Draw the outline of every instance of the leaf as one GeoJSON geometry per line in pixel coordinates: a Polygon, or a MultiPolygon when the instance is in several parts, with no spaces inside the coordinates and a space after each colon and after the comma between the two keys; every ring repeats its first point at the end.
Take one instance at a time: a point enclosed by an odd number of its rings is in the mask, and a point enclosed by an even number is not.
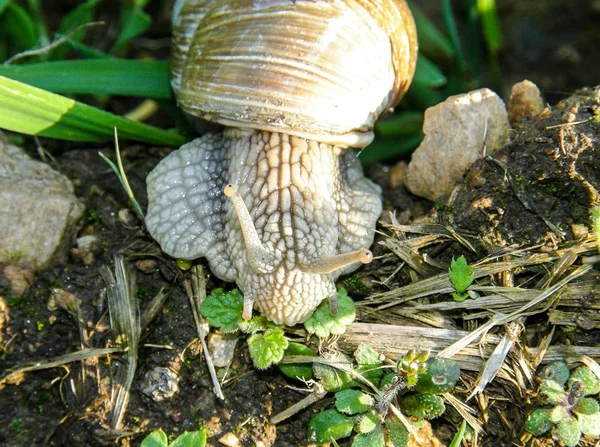
{"type": "Polygon", "coordinates": [[[557,381],[547,379],[542,381],[539,391],[542,395],[546,396],[548,402],[555,405],[564,403],[566,398],[564,389],[557,381]]]}
{"type": "Polygon", "coordinates": [[[406,447],[409,441],[410,435],[407,429],[404,425],[399,419],[394,416],[388,416],[385,421],[385,424],[388,431],[389,439],[393,446],[394,447],[406,447]]]}
{"type": "Polygon", "coordinates": [[[113,54],[125,48],[132,39],[140,35],[150,27],[152,20],[152,18],[139,7],[134,7],[129,11],[125,11],[122,22],[122,29],[111,51],[113,54]]]}
{"type": "Polygon", "coordinates": [[[443,400],[439,395],[423,394],[411,392],[403,396],[401,402],[401,408],[403,412],[411,416],[421,419],[433,419],[442,415],[445,411],[445,405],[443,400]]]}
{"type": "MultiPolygon", "coordinates": [[[[287,364],[279,364],[278,366],[282,373],[288,377],[293,379],[310,380],[314,378],[312,363],[289,363],[287,364]]],[[[301,343],[290,342],[283,356],[299,355],[308,356],[317,356],[317,354],[310,348],[301,343]]]]}
{"type": "Polygon", "coordinates": [[[553,423],[550,418],[551,409],[541,408],[537,408],[529,414],[525,423],[525,429],[531,433],[535,436],[539,436],[549,431],[551,427],[552,429],[553,423]]]}
{"type": "Polygon", "coordinates": [[[247,334],[253,334],[260,331],[264,331],[268,329],[278,327],[273,323],[269,322],[264,316],[257,315],[248,320],[242,320],[239,324],[239,329],[243,332],[247,334]]]}
{"type": "Polygon", "coordinates": [[[274,364],[280,362],[283,357],[285,349],[288,347],[288,341],[284,334],[283,330],[279,329],[269,329],[263,334],[253,334],[248,340],[248,345],[251,357],[256,368],[261,369],[265,369],[274,364]]]}
{"type": "Polygon", "coordinates": [[[140,446],[141,447],[168,447],[168,442],[167,437],[162,429],[157,429],[145,437],[140,446]]]}
{"type": "Polygon", "coordinates": [[[561,361],[556,361],[547,365],[543,370],[541,374],[542,379],[546,379],[553,380],[562,386],[566,383],[570,375],[569,369],[565,362],[561,361]]]}
{"type": "Polygon", "coordinates": [[[437,66],[422,54],[419,54],[417,61],[415,75],[413,81],[421,84],[425,87],[436,88],[443,86],[448,82],[447,78],[443,74],[437,66]]]}
{"type": "Polygon", "coordinates": [[[578,419],[574,417],[570,417],[561,421],[558,425],[558,432],[560,440],[568,447],[574,447],[578,445],[581,435],[578,419]]]}
{"type": "Polygon", "coordinates": [[[594,437],[600,437],[600,413],[596,413],[594,414],[578,414],[578,418],[579,424],[580,429],[583,434],[594,437]]]}
{"type": "MultiPolygon", "coordinates": [[[[81,4],[68,13],[62,20],[58,30],[59,36],[64,36],[79,26],[92,22],[93,16],[93,12],[100,0],[88,0],[81,4]]],[[[51,59],[56,60],[64,60],[69,50],[69,45],[60,45],[59,47],[55,48],[51,51],[51,59]]],[[[85,34],[85,28],[72,34],[69,40],[69,43],[80,42],[85,34]]]]}
{"type": "Polygon", "coordinates": [[[312,417],[308,425],[308,429],[307,433],[309,442],[322,443],[347,437],[351,434],[355,423],[355,419],[344,415],[333,409],[331,409],[319,413],[312,417]]]}
{"type": "Polygon", "coordinates": [[[449,272],[449,276],[452,283],[456,290],[459,294],[463,294],[472,283],[474,280],[473,270],[471,266],[467,264],[467,262],[464,256],[460,256],[459,258],[455,260],[453,258],[449,272]]]}
{"type": "Polygon", "coordinates": [[[379,367],[383,366],[383,361],[379,353],[376,352],[372,347],[365,343],[363,343],[355,350],[354,355],[358,365],[356,371],[364,376],[366,379],[375,384],[379,382],[383,374],[383,370],[379,367]]]}
{"type": "Polygon", "coordinates": [[[414,390],[420,393],[433,394],[440,394],[451,391],[454,387],[460,376],[460,368],[457,362],[451,359],[444,358],[432,357],[427,360],[425,373],[419,375],[414,390]]]}
{"type": "Polygon", "coordinates": [[[185,432],[177,437],[168,447],[202,447],[206,446],[207,436],[206,432],[203,428],[199,430],[190,432],[185,432]]]}
{"type": "Polygon", "coordinates": [[[370,433],[377,428],[381,428],[382,419],[380,415],[374,410],[370,410],[361,417],[359,422],[357,425],[358,431],[361,433],[370,433]]]}
{"type": "Polygon", "coordinates": [[[578,414],[591,415],[599,413],[600,409],[598,402],[592,398],[582,398],[578,403],[576,407],[573,411],[578,414]]]}
{"type": "Polygon", "coordinates": [[[385,447],[385,442],[383,433],[380,425],[377,425],[371,432],[367,433],[360,433],[355,437],[351,447],[385,447]]]}
{"type": "Polygon", "coordinates": [[[35,135],[77,141],[111,141],[114,137],[114,128],[116,127],[120,138],[157,144],[180,145],[187,141],[182,136],[123,118],[73,100],[0,76],[0,128],[31,135],[35,135]]]}
{"type": "Polygon", "coordinates": [[[17,45],[18,50],[26,50],[30,49],[36,45],[38,40],[38,29],[33,18],[29,15],[25,9],[14,3],[9,3],[4,9],[0,18],[0,36],[6,36],[10,38],[12,43],[17,45]]]}
{"type": "MultiPolygon", "coordinates": [[[[320,379],[321,383],[326,391],[331,392],[336,392],[350,387],[355,384],[353,378],[346,372],[328,365],[317,363],[313,363],[313,370],[315,378],[320,379]]],[[[340,356],[339,360],[339,364],[351,367],[351,362],[344,356],[340,356]]]]}
{"type": "Polygon", "coordinates": [[[337,392],[335,395],[335,406],[338,411],[345,414],[352,415],[366,412],[368,410],[374,405],[374,400],[372,396],[355,389],[348,389],[337,392]]]}
{"type": "Polygon", "coordinates": [[[465,420],[463,420],[459,429],[459,430],[454,437],[451,443],[448,447],[460,447],[461,444],[467,430],[467,424],[465,420]]]}
{"type": "Polygon", "coordinates": [[[164,61],[140,60],[132,60],[111,58],[107,59],[57,61],[17,65],[0,65],[0,75],[41,89],[60,94],[120,95],[159,99],[168,99],[172,97],[169,81],[169,71],[168,62],[164,61]]]}
{"type": "Polygon", "coordinates": [[[346,327],[352,323],[356,317],[354,302],[347,294],[346,289],[340,288],[337,293],[338,307],[338,313],[332,316],[329,310],[329,304],[327,300],[323,301],[317,308],[313,314],[304,324],[309,335],[314,334],[322,338],[332,335],[341,335],[346,331],[346,327]]]}
{"type": "Polygon", "coordinates": [[[211,294],[204,300],[199,310],[207,320],[211,326],[219,328],[224,332],[233,332],[238,330],[240,324],[243,320],[242,316],[243,306],[243,297],[240,291],[236,289],[226,293],[221,288],[213,290],[211,294]]]}
{"type": "Polygon", "coordinates": [[[583,384],[584,390],[584,395],[594,395],[600,393],[600,380],[594,373],[591,369],[586,366],[581,366],[572,371],[572,372],[568,382],[569,386],[569,390],[571,388],[573,381],[578,380],[583,384]]]}

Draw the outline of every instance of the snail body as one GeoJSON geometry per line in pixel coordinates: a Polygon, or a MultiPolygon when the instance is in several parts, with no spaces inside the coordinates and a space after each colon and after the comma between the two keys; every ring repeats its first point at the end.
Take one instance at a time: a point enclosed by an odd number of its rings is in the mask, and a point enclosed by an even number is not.
{"type": "Polygon", "coordinates": [[[368,248],[372,244],[375,224],[382,208],[379,187],[364,177],[360,164],[349,147],[362,147],[371,142],[373,125],[378,116],[392,107],[407,89],[416,65],[416,34],[412,18],[403,0],[343,0],[320,1],[298,0],[211,1],[188,0],[176,2],[173,24],[172,86],[181,107],[191,116],[224,126],[190,142],[161,161],[147,178],[149,203],[146,226],[165,252],[183,260],[205,256],[214,274],[224,280],[236,282],[244,294],[244,318],[251,318],[254,303],[269,320],[290,325],[306,320],[322,300],[336,297],[335,279],[372,259],[368,248]]]}

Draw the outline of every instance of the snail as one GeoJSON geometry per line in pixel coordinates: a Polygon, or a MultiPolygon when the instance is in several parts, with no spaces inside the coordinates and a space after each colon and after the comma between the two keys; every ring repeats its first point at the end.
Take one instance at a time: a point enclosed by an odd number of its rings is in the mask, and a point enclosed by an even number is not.
{"type": "Polygon", "coordinates": [[[374,121],[393,107],[407,90],[415,69],[417,49],[415,24],[404,0],[178,0],[174,8],[171,83],[179,105],[188,115],[217,126],[213,129],[165,157],[146,178],[149,204],[145,225],[167,254],[180,259],[206,258],[213,273],[222,280],[235,281],[244,295],[243,318],[251,318],[254,306],[271,321],[292,326],[306,320],[324,299],[328,299],[332,313],[337,309],[335,279],[371,261],[375,224],[382,210],[381,189],[364,176],[355,154],[347,148],[361,148],[372,142],[374,121]]]}

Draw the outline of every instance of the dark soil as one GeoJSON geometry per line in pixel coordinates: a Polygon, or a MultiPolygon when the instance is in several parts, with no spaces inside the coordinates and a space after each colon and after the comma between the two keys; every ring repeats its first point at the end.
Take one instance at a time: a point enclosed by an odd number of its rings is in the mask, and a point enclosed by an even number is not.
{"type": "MultiPolygon", "coordinates": [[[[97,154],[99,149],[111,156],[111,149],[71,146],[64,152],[57,143],[48,143],[57,158],[55,167],[73,180],[77,194],[87,205],[87,220],[79,235],[97,235],[102,247],[88,266],[73,255],[66,264],[39,272],[25,294],[13,295],[6,280],[0,278],[0,345],[0,375],[9,368],[79,350],[82,346],[77,322],[65,311],[47,309],[52,289],[63,289],[81,300],[84,328],[91,336],[88,347],[105,347],[110,338],[100,267],[113,265],[115,254],[123,255],[137,277],[137,299],[142,312],[161,287],[169,294],[164,307],[142,335],[139,362],[122,433],[107,430],[106,393],[98,390],[107,384],[96,379],[111,374],[106,357],[24,375],[19,382],[0,388],[0,446],[137,445],[147,432],[160,427],[170,435],[207,426],[214,446],[221,435],[233,431],[244,445],[305,446],[307,421],[319,408],[311,408],[275,427],[268,419],[305,396],[287,387],[290,383],[274,368],[260,372],[253,368],[244,344],[240,342],[224,388],[225,403],[215,398],[203,358],[189,304],[182,285],[189,274],[180,270],[173,260],[163,255],[130,210],[128,200],[114,175],[97,154]],[[167,366],[178,371],[180,391],[172,398],[157,403],[140,391],[143,375],[157,366],[167,366]]],[[[483,236],[482,253],[500,245],[546,243],[573,238],[573,224],[588,224],[588,214],[594,188],[600,188],[598,142],[599,133],[597,91],[589,90],[558,107],[544,118],[515,129],[511,144],[492,157],[478,161],[469,171],[441,216],[463,229],[483,236]]],[[[578,1],[514,2],[502,5],[508,46],[500,57],[509,81],[527,78],[541,85],[543,93],[556,99],[566,98],[575,88],[600,82],[600,66],[597,62],[598,27],[591,26],[593,17],[599,18],[596,2],[578,1]]],[[[129,146],[123,153],[126,169],[136,197],[145,205],[145,175],[170,149],[129,146]]],[[[410,208],[407,219],[426,213],[429,205],[403,193],[389,190],[386,201],[390,207],[401,203],[410,208]]],[[[513,445],[516,434],[507,434],[502,424],[492,421],[487,428],[495,445],[513,445]]],[[[588,346],[598,342],[597,330],[582,334],[588,346]]],[[[208,290],[218,284],[209,277],[208,290]]]]}

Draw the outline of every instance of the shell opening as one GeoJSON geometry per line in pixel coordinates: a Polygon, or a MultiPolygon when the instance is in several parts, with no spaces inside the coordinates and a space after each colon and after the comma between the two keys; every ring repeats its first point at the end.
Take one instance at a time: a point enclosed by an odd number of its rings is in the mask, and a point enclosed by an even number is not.
{"type": "Polygon", "coordinates": [[[265,274],[273,271],[275,267],[275,257],[262,244],[251,217],[247,208],[242,198],[240,197],[237,186],[233,184],[228,184],[224,189],[224,194],[232,200],[240,225],[246,247],[246,254],[249,265],[257,272],[265,274]]]}
{"type": "Polygon", "coordinates": [[[373,256],[371,250],[358,250],[328,257],[322,259],[310,266],[304,266],[301,270],[308,272],[318,274],[325,274],[330,273],[357,262],[365,264],[369,263],[373,260],[373,256]]]}

